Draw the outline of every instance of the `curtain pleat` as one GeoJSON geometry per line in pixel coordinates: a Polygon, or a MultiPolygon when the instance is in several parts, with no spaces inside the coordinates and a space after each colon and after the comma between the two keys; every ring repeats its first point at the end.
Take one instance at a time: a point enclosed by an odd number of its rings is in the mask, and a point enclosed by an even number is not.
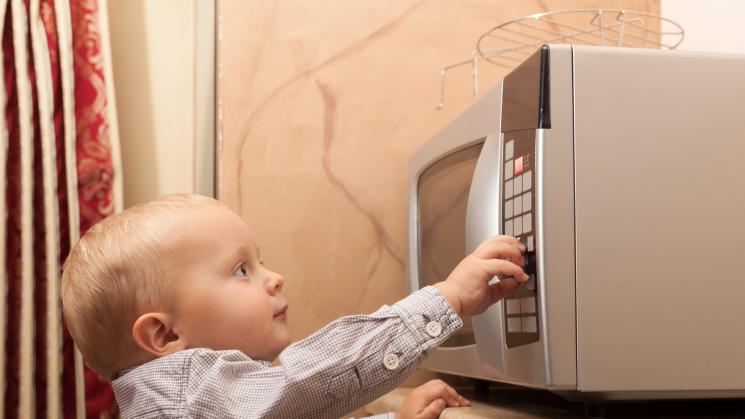
{"type": "MultiPolygon", "coordinates": [[[[107,1],[100,1],[97,13],[97,21],[100,27],[100,40],[103,69],[102,74],[105,82],[105,95],[107,98],[106,112],[105,116],[109,127],[110,157],[113,173],[118,174],[122,173],[121,150],[120,146],[116,103],[113,79],[113,68],[110,37],[107,1]]],[[[124,210],[123,187],[123,176],[114,176],[112,189],[113,191],[113,212],[120,212],[124,210]]]]}
{"type": "MultiPolygon", "coordinates": [[[[0,202],[0,264],[3,268],[0,272],[0,344],[4,345],[6,341],[7,329],[7,305],[6,301],[8,294],[8,278],[6,266],[6,237],[7,209],[4,198],[0,202]]],[[[9,57],[5,56],[3,47],[3,52],[0,56],[0,109],[4,109],[0,119],[0,173],[6,175],[6,164],[8,153],[8,127],[5,110],[8,102],[4,66],[9,57]]],[[[6,356],[0,356],[0,395],[5,395],[6,385],[6,356]]],[[[0,0],[0,36],[4,40],[7,4],[7,0],[0,0]]],[[[2,181],[0,185],[0,197],[6,198],[6,182],[2,181]]],[[[5,414],[5,397],[0,397],[0,415],[5,414]]],[[[4,46],[5,42],[0,40],[0,46],[4,46]]]]}
{"type": "Polygon", "coordinates": [[[19,201],[20,193],[20,150],[17,91],[16,84],[15,57],[13,44],[12,13],[7,2],[3,32],[4,85],[6,93],[5,121],[8,134],[8,143],[6,159],[6,192],[4,203],[6,210],[6,242],[5,269],[7,290],[6,297],[6,322],[4,362],[5,367],[4,384],[5,391],[3,417],[8,418],[18,418],[19,386],[19,334],[20,312],[20,209],[19,201]]]}
{"type": "MultiPolygon", "coordinates": [[[[45,294],[39,293],[39,304],[36,312],[39,318],[44,318],[44,324],[37,322],[37,336],[44,336],[45,340],[39,339],[37,356],[45,360],[45,366],[37,376],[37,388],[46,387],[46,397],[37,399],[37,411],[46,411],[48,418],[60,418],[62,413],[60,380],[62,368],[61,355],[62,332],[61,327],[60,295],[59,291],[60,283],[59,267],[60,263],[60,230],[56,159],[56,134],[54,118],[54,84],[50,44],[45,22],[42,18],[42,4],[40,0],[31,0],[30,26],[37,88],[39,122],[41,139],[40,144],[42,171],[35,171],[42,174],[41,191],[44,235],[43,250],[45,265],[43,270],[46,281],[45,294]],[[39,310],[43,301],[44,311],[39,310]]],[[[49,13],[54,11],[45,7],[44,12],[49,13]]],[[[52,49],[56,45],[52,42],[52,49]]]]}
{"type": "Polygon", "coordinates": [[[33,111],[32,85],[29,77],[27,15],[24,0],[12,0],[11,6],[18,109],[20,152],[20,312],[19,335],[19,385],[18,418],[34,418],[34,334],[33,292],[34,288],[33,229],[33,111]]]}
{"type": "Polygon", "coordinates": [[[117,135],[111,128],[116,126],[110,65],[107,55],[108,40],[96,0],[0,0],[0,31],[3,51],[0,69],[0,104],[4,110],[0,123],[0,172],[6,175],[0,184],[0,253],[0,343],[4,349],[0,361],[0,416],[10,418],[72,418],[95,417],[111,408],[114,399],[110,386],[84,367],[81,356],[75,348],[63,323],[59,296],[61,265],[69,250],[89,227],[120,208],[121,186],[117,135]]]}
{"type": "MultiPolygon", "coordinates": [[[[67,202],[67,220],[68,248],[74,246],[80,236],[80,217],[77,188],[78,180],[76,159],[75,97],[71,15],[68,0],[54,0],[54,6],[57,30],[59,54],[62,112],[64,161],[65,195],[67,202]]],[[[65,419],[80,418],[85,418],[85,393],[82,357],[79,352],[74,346],[69,334],[63,324],[63,340],[62,344],[63,364],[63,406],[65,419]]]]}

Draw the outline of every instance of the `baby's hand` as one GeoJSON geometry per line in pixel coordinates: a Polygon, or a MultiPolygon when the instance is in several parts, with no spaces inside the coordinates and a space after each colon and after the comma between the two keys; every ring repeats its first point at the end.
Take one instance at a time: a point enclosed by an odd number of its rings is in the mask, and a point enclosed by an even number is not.
{"type": "Polygon", "coordinates": [[[474,252],[467,256],[459,263],[446,280],[434,285],[445,297],[458,314],[468,316],[478,314],[486,310],[489,306],[517,289],[522,282],[526,282],[529,277],[522,268],[526,263],[523,253],[527,248],[516,238],[508,236],[494,236],[483,241],[474,252]],[[510,277],[489,286],[490,278],[498,275],[503,278],[510,277]]]}
{"type": "Polygon", "coordinates": [[[455,407],[464,406],[469,406],[470,402],[457,393],[454,389],[441,380],[435,379],[428,382],[412,390],[407,397],[397,413],[397,419],[436,419],[447,406],[455,407]]]}

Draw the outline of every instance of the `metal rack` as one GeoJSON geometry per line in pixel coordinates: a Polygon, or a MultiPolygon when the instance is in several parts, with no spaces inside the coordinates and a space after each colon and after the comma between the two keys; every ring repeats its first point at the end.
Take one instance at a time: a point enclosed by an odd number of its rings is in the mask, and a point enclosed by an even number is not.
{"type": "Polygon", "coordinates": [[[507,22],[494,27],[483,33],[478,39],[470,59],[455,63],[442,68],[441,72],[439,109],[444,107],[446,74],[454,68],[471,65],[472,87],[474,98],[478,97],[479,87],[479,64],[482,60],[497,66],[511,69],[520,63],[543,44],[554,43],[582,45],[614,46],[675,49],[684,39],[684,30],[680,25],[672,20],[649,13],[616,9],[572,9],[534,14],[507,22]]]}

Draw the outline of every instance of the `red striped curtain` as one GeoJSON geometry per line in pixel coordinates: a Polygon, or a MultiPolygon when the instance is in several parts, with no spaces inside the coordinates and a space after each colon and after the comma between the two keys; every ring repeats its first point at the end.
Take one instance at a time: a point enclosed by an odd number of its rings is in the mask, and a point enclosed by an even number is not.
{"type": "Polygon", "coordinates": [[[105,4],[95,0],[0,0],[0,17],[2,44],[0,103],[5,110],[5,117],[0,119],[0,170],[6,174],[0,185],[0,237],[0,261],[4,269],[0,270],[0,339],[4,350],[0,359],[0,413],[5,418],[47,418],[102,417],[113,408],[113,396],[110,387],[89,370],[85,369],[62,322],[59,295],[60,267],[71,246],[91,225],[121,208],[120,171],[116,126],[109,55],[105,4]]]}

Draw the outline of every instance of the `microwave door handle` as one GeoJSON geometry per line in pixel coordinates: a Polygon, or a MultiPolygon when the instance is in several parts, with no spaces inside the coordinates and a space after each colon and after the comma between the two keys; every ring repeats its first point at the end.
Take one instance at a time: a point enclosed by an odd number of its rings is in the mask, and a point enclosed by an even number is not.
{"type": "MultiPolygon", "coordinates": [[[[503,233],[501,228],[502,208],[501,202],[502,154],[504,138],[502,134],[491,134],[486,138],[476,165],[470,187],[466,212],[466,254],[471,253],[486,238],[503,233]]],[[[481,366],[485,374],[496,378],[505,377],[505,337],[502,300],[493,305],[483,313],[472,318],[476,343],[481,366]]],[[[490,284],[499,279],[494,278],[490,284]]]]}

